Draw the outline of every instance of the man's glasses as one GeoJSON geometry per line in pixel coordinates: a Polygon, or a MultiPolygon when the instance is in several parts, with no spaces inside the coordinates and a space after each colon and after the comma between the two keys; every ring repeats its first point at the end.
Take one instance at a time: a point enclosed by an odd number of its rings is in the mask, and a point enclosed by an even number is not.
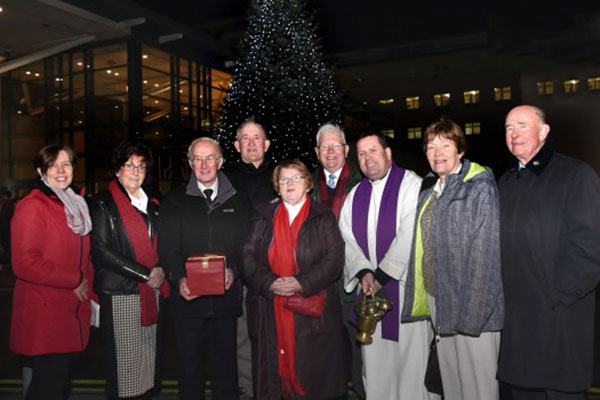
{"type": "Polygon", "coordinates": [[[338,151],[344,148],[345,144],[339,143],[334,143],[332,144],[323,144],[319,146],[318,147],[319,150],[327,152],[330,148],[331,149],[335,151],[338,151]]]}

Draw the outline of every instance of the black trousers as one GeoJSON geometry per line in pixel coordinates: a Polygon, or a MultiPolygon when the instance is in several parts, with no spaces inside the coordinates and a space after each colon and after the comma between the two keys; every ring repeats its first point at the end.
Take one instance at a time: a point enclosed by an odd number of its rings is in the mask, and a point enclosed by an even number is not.
{"type": "Polygon", "coordinates": [[[237,320],[234,316],[225,318],[174,318],[178,360],[179,400],[205,400],[205,394],[206,368],[204,368],[207,360],[212,384],[212,400],[233,400],[239,398],[237,366],[237,320]],[[203,354],[208,354],[208,360],[201,359],[203,354]]]}
{"type": "Polygon", "coordinates": [[[510,386],[512,400],[584,400],[585,396],[583,392],[564,392],[540,388],[525,388],[514,386],[510,386]]]}
{"type": "Polygon", "coordinates": [[[353,312],[354,303],[342,303],[343,317],[343,323],[347,332],[350,350],[351,362],[350,369],[351,367],[351,378],[352,386],[354,391],[360,399],[365,399],[366,396],[362,379],[362,362],[361,345],[358,344],[356,340],[357,331],[356,327],[349,322],[350,313],[353,312]]]}
{"type": "Polygon", "coordinates": [[[68,398],[70,373],[69,369],[71,354],[61,354],[43,355],[30,357],[32,370],[32,379],[26,395],[26,400],[63,400],[68,398]]]}

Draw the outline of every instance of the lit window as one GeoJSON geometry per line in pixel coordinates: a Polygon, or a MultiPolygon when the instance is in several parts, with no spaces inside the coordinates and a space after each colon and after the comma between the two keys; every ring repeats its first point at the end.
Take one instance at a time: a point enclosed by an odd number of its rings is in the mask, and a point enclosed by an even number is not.
{"type": "Polygon", "coordinates": [[[450,98],[450,93],[439,93],[434,95],[434,101],[436,106],[439,107],[447,106],[449,104],[450,98]]]}
{"type": "Polygon", "coordinates": [[[379,100],[379,103],[382,104],[386,105],[388,104],[392,104],[394,101],[393,97],[388,99],[383,99],[379,100]]]}
{"type": "Polygon", "coordinates": [[[385,136],[393,139],[394,137],[394,129],[388,129],[384,130],[380,130],[382,131],[380,133],[385,136]]]}
{"type": "Polygon", "coordinates": [[[474,104],[479,103],[479,90],[472,90],[468,91],[464,91],[464,103],[467,104],[474,104]]]}
{"type": "Polygon", "coordinates": [[[421,139],[422,135],[422,132],[421,127],[409,127],[408,130],[408,139],[410,140],[417,139],[421,139]]]}
{"type": "Polygon", "coordinates": [[[588,78],[587,81],[588,86],[588,90],[600,90],[600,77],[596,77],[594,78],[588,78]]]}
{"type": "Polygon", "coordinates": [[[552,81],[540,81],[542,82],[537,82],[537,89],[538,95],[542,96],[543,95],[552,95],[554,92],[554,82],[552,81]]]}
{"type": "Polygon", "coordinates": [[[579,90],[579,86],[580,82],[577,78],[572,80],[567,80],[563,82],[564,88],[565,93],[575,93],[579,90]]]}
{"type": "Polygon", "coordinates": [[[511,87],[497,87],[499,88],[494,88],[494,97],[495,101],[507,101],[511,100],[511,87]]]}
{"type": "Polygon", "coordinates": [[[465,134],[468,135],[476,135],[481,133],[481,126],[480,122],[473,122],[471,123],[466,123],[465,126],[465,134]]]}
{"type": "Polygon", "coordinates": [[[421,108],[420,107],[420,103],[419,96],[416,96],[412,97],[407,97],[406,100],[406,108],[410,110],[417,109],[421,108]]]}

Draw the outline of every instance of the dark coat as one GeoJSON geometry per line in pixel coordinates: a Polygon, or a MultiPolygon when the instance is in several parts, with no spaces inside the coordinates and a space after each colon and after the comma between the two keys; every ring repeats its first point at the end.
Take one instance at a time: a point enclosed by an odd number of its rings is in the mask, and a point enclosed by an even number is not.
{"type": "MultiPolygon", "coordinates": [[[[359,168],[355,163],[347,159],[346,161],[350,167],[350,177],[348,185],[346,191],[343,195],[344,201],[351,189],[362,181],[363,177],[359,168]]],[[[317,174],[322,174],[326,175],[323,167],[324,166],[320,165],[313,171],[312,175],[314,186],[311,192],[311,198],[319,202],[322,202],[319,184],[319,175],[317,174]]],[[[333,190],[331,190],[330,201],[333,199],[333,190]]]]}
{"type": "MultiPolygon", "coordinates": [[[[297,376],[307,394],[305,399],[323,399],[344,395],[347,390],[347,378],[344,348],[346,341],[342,320],[341,308],[335,283],[343,268],[344,260],[344,244],[334,216],[324,205],[312,201],[307,218],[300,230],[297,249],[297,259],[300,271],[296,277],[303,289],[303,296],[311,296],[327,288],[327,297],[323,315],[319,319],[295,315],[296,341],[296,360],[297,376]]],[[[281,399],[281,394],[278,368],[277,341],[274,308],[274,296],[268,287],[279,277],[271,271],[268,260],[268,251],[272,241],[275,210],[283,203],[261,205],[254,215],[249,234],[242,248],[243,261],[240,272],[249,289],[247,298],[249,335],[253,346],[253,368],[254,388],[257,399],[281,399]]]]}
{"type": "MultiPolygon", "coordinates": [[[[95,272],[94,288],[96,293],[108,295],[135,294],[139,293],[138,282],[146,283],[149,279],[150,269],[136,262],[133,248],[113,197],[109,191],[104,191],[94,196],[88,201],[93,227],[91,234],[92,249],[91,251],[95,272]]],[[[149,199],[147,207],[147,218],[143,218],[150,224],[153,239],[157,233],[158,225],[158,206],[149,195],[149,199]]],[[[121,185],[117,183],[120,189],[126,192],[121,185]]]]}
{"type": "Polygon", "coordinates": [[[585,163],[555,152],[549,141],[524,169],[518,170],[516,166],[503,175],[499,182],[500,196],[502,273],[505,297],[505,321],[500,350],[498,377],[505,382],[525,387],[546,388],[561,391],[581,391],[590,386],[592,375],[595,301],[594,290],[600,278],[600,181],[594,171],[585,163]]]}
{"type": "Polygon", "coordinates": [[[90,298],[92,296],[93,270],[89,253],[90,249],[89,235],[79,236],[68,227],[63,204],[49,188],[42,184],[18,203],[12,222],[12,266],[16,279],[13,301],[10,332],[10,346],[12,351],[18,354],[31,355],[58,354],[84,351],[88,343],[90,323],[90,300],[79,301],[73,290],[78,287],[83,277],[87,280],[90,298]]]}
{"type": "Polygon", "coordinates": [[[274,191],[272,181],[272,176],[274,168],[269,160],[264,160],[262,164],[257,168],[251,163],[246,163],[240,160],[224,172],[230,180],[234,188],[242,190],[246,192],[254,208],[263,203],[273,200],[277,195],[274,191]]]}
{"type": "MultiPolygon", "coordinates": [[[[320,165],[313,171],[312,176],[314,186],[310,194],[312,199],[316,201],[324,204],[330,209],[331,209],[335,194],[335,190],[330,189],[329,200],[327,203],[323,202],[319,182],[319,174],[326,176],[325,171],[322,165],[320,165]]],[[[350,168],[350,176],[348,184],[344,193],[341,194],[342,199],[341,200],[342,206],[353,187],[360,183],[363,177],[359,168],[357,165],[349,160],[346,160],[350,168]]],[[[337,283],[339,297],[343,303],[353,303],[356,299],[356,292],[347,293],[344,289],[344,278],[342,274],[337,283]]]]}
{"type": "Polygon", "coordinates": [[[225,253],[227,258],[227,267],[232,269],[237,278],[237,271],[240,245],[251,213],[251,206],[245,192],[234,189],[225,175],[219,171],[218,176],[219,186],[217,196],[209,207],[204,196],[198,187],[194,174],[191,172],[188,184],[175,189],[165,196],[160,208],[161,217],[159,223],[159,249],[160,263],[172,287],[171,306],[171,314],[175,317],[202,318],[211,317],[237,317],[241,312],[241,286],[238,278],[224,295],[199,297],[189,302],[179,296],[179,280],[186,276],[185,261],[189,256],[204,253],[225,253]]]}

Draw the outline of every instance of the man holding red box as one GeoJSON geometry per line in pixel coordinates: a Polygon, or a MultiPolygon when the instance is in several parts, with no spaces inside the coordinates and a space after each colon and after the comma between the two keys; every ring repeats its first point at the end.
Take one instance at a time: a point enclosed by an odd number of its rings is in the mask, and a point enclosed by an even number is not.
{"type": "Polygon", "coordinates": [[[238,251],[243,234],[251,212],[251,206],[245,192],[234,189],[227,177],[219,170],[223,164],[222,152],[218,142],[204,136],[193,141],[188,148],[188,159],[192,172],[186,185],[175,189],[165,196],[161,209],[161,218],[159,222],[159,248],[160,262],[172,286],[171,313],[174,319],[178,359],[179,399],[204,399],[204,384],[206,380],[203,354],[208,354],[213,399],[234,399],[238,397],[237,357],[236,350],[236,320],[241,311],[241,286],[237,277],[238,251]],[[186,265],[197,273],[189,274],[186,265]],[[215,293],[224,292],[224,294],[201,295],[210,292],[215,293]],[[222,262],[214,259],[224,255],[222,262]]]}

